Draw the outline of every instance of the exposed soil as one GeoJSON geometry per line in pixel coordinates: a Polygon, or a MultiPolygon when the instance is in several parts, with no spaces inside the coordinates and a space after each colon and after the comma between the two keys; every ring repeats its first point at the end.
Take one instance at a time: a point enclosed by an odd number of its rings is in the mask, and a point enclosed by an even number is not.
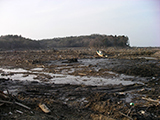
{"type": "MultiPolygon", "coordinates": [[[[108,54],[109,58],[99,58],[94,49],[79,48],[79,49],[71,48],[73,49],[63,49],[43,51],[0,51],[0,64],[1,68],[22,68],[26,70],[30,70],[34,68],[43,68],[42,72],[78,76],[113,78],[117,77],[123,75],[121,74],[135,76],[130,79],[134,84],[125,85],[123,84],[93,85],[77,84],[61,84],[49,83],[48,81],[54,77],[41,73],[42,74],[34,73],[34,75],[38,74],[34,81],[29,81],[14,80],[10,78],[0,78],[0,120],[7,120],[11,119],[16,120],[62,120],[60,119],[69,120],[84,120],[88,119],[95,120],[108,120],[121,119],[125,120],[129,119],[142,120],[140,119],[148,120],[152,119],[156,120],[160,119],[160,52],[160,48],[130,48],[122,49],[114,48],[102,49],[108,54]],[[39,106],[40,103],[44,104],[49,108],[50,112],[46,113],[41,110],[39,106]],[[27,108],[18,104],[16,103],[20,103],[28,107],[27,108]],[[116,73],[118,74],[113,74],[112,72],[116,73]]],[[[7,74],[2,70],[0,70],[0,76],[10,76],[18,73],[11,72],[7,74]]],[[[24,77],[29,75],[32,73],[25,72],[24,77]]],[[[84,79],[83,81],[88,81],[84,79]]]]}

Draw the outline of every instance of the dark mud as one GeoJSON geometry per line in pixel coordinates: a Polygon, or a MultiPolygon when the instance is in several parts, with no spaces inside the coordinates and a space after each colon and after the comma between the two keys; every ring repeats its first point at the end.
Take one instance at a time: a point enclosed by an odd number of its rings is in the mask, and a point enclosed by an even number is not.
{"type": "MultiPolygon", "coordinates": [[[[7,74],[1,69],[0,90],[4,93],[0,94],[0,104],[0,119],[5,120],[13,119],[18,120],[62,120],[60,119],[69,120],[82,120],[91,119],[95,120],[130,119],[142,119],[146,120],[155,119],[160,119],[160,72],[159,49],[143,48],[145,49],[114,49],[113,48],[105,50],[109,57],[110,58],[100,58],[95,54],[95,50],[87,49],[75,49],[47,51],[19,51],[9,52],[5,51],[0,53],[0,62],[1,68],[22,68],[26,70],[30,70],[34,68],[44,68],[41,72],[45,72],[55,74],[60,74],[77,76],[96,77],[102,77],[106,79],[116,78],[119,79],[119,76],[126,75],[130,75],[135,76],[128,79],[123,77],[123,80],[135,82],[127,85],[121,84],[96,85],[74,84],[55,84],[54,82],[50,83],[48,81],[53,79],[53,76],[46,75],[35,73],[37,76],[33,81],[27,80],[23,81],[19,80],[14,80],[9,77],[19,73],[13,72],[7,74]],[[51,111],[49,114],[44,113],[39,107],[39,103],[45,104],[51,111]],[[29,110],[16,104],[17,102],[32,108],[29,110]],[[5,92],[7,97],[3,97],[5,92]],[[5,76],[9,78],[1,78],[5,76]],[[11,103],[2,102],[7,101],[11,103]]],[[[23,76],[27,76],[34,73],[23,72],[23,76]]],[[[83,81],[87,81],[85,78],[83,81]]]]}

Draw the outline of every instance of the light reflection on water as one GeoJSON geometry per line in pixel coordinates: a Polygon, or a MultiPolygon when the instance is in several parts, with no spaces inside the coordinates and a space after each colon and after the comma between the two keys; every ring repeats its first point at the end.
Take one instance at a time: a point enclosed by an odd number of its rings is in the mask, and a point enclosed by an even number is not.
{"type": "MultiPolygon", "coordinates": [[[[0,68],[1,74],[0,73],[0,78],[9,78],[13,80],[30,81],[34,81],[45,82],[59,84],[67,84],[88,85],[99,86],[111,84],[120,84],[127,85],[136,83],[130,80],[134,78],[134,76],[129,76],[121,74],[114,77],[102,77],[84,76],[78,76],[62,74],[57,74],[44,72],[42,68],[35,68],[30,70],[26,70],[21,68],[15,69],[6,69],[0,68]],[[49,79],[48,77],[49,75],[49,79]],[[38,71],[35,71],[36,70],[38,71]],[[13,74],[10,74],[11,73],[13,74]]],[[[117,74],[118,73],[110,72],[113,74],[117,74]]]]}

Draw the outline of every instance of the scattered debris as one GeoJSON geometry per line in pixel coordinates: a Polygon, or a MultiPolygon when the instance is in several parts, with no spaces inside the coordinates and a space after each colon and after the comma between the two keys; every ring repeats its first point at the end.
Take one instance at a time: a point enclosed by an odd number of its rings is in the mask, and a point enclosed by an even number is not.
{"type": "MultiPolygon", "coordinates": [[[[74,120],[81,119],[94,119],[92,120],[105,119],[111,120],[122,119],[124,120],[129,119],[140,119],[144,120],[148,119],[160,119],[160,92],[159,94],[160,88],[160,76],[159,56],[157,55],[155,60],[150,59],[146,60],[138,57],[144,56],[153,57],[147,53],[148,49],[141,48],[144,50],[135,48],[119,49],[118,48],[105,50],[108,56],[108,59],[96,59],[95,49],[81,50],[68,50],[46,51],[18,51],[13,56],[13,53],[8,51],[1,51],[0,54],[1,61],[0,62],[1,67],[31,69],[43,66],[44,69],[40,70],[42,72],[54,73],[59,74],[63,72],[67,75],[67,70],[72,72],[72,69],[77,68],[78,71],[73,72],[73,75],[80,75],[89,77],[92,76],[116,77],[116,74],[110,74],[106,72],[109,71],[116,72],[120,75],[130,75],[147,77],[147,79],[139,79],[139,77],[129,78],[136,84],[126,85],[121,84],[117,85],[89,86],[85,85],[65,84],[46,83],[33,81],[19,81],[19,79],[14,80],[6,77],[10,76],[6,74],[1,70],[1,76],[5,78],[0,78],[0,119],[23,119],[28,120],[32,119],[43,120],[41,119],[49,120],[53,119],[57,120],[64,119],[70,119],[74,120]],[[82,59],[89,63],[81,65],[81,61],[82,59]],[[91,63],[92,60],[98,60],[98,63],[91,63]],[[55,61],[61,64],[51,64],[55,61]],[[67,64],[62,64],[62,61],[66,61],[67,64]],[[108,62],[102,62],[101,60],[104,60],[108,62]],[[135,82],[141,81],[141,84],[135,82]],[[79,58],[77,60],[71,58],[79,58]],[[71,62],[78,62],[74,64],[71,62]],[[58,67],[61,69],[54,69],[58,67]],[[102,68],[98,67],[102,65],[102,68]],[[16,88],[16,94],[14,94],[16,88]],[[44,103],[39,105],[38,103],[44,103]],[[116,55],[120,54],[120,56],[116,55]]],[[[45,76],[40,79],[50,79],[50,77],[45,76]]],[[[22,76],[25,78],[30,74],[26,73],[26,76],[22,76]]],[[[16,75],[15,73],[11,73],[10,75],[16,75]]],[[[58,76],[54,76],[52,79],[56,78],[58,76]]],[[[157,50],[160,48],[152,48],[157,50]]],[[[39,75],[35,70],[35,74],[39,75]]],[[[59,76],[58,80],[62,80],[59,76]]]]}
{"type": "MultiPolygon", "coordinates": [[[[10,95],[8,89],[7,92],[9,94],[6,94],[1,91],[0,92],[0,107],[2,107],[6,104],[10,104],[6,106],[10,106],[11,108],[14,107],[16,109],[17,108],[16,104],[17,105],[21,107],[26,109],[31,110],[31,108],[21,103],[16,101],[15,97],[11,94],[10,95]]],[[[23,114],[23,112],[19,110],[16,110],[14,111],[21,114],[23,114]]],[[[10,112],[8,113],[11,115],[14,113],[10,112]]],[[[0,116],[1,118],[1,113],[0,116]]]]}
{"type": "Polygon", "coordinates": [[[95,52],[101,57],[108,57],[108,55],[106,55],[104,51],[98,50],[95,52]]]}
{"type": "Polygon", "coordinates": [[[130,103],[130,106],[134,106],[134,103],[130,103]]]}

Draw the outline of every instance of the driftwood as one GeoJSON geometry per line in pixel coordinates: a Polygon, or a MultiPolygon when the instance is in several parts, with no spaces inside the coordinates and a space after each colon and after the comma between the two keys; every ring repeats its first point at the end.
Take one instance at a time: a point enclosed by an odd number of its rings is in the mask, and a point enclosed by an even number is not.
{"type": "Polygon", "coordinates": [[[148,98],[142,97],[142,99],[152,102],[156,102],[160,103],[160,101],[158,100],[154,100],[150,98],[148,98]]]}
{"type": "Polygon", "coordinates": [[[31,109],[31,108],[21,103],[17,102],[13,102],[2,100],[0,100],[0,102],[5,103],[12,104],[16,104],[20,106],[29,110],[31,109]]]}
{"type": "Polygon", "coordinates": [[[0,100],[0,102],[4,103],[13,104],[13,102],[2,100],[0,100]]]}
{"type": "Polygon", "coordinates": [[[31,108],[21,103],[17,102],[14,103],[16,104],[29,110],[31,109],[31,108]]]}

